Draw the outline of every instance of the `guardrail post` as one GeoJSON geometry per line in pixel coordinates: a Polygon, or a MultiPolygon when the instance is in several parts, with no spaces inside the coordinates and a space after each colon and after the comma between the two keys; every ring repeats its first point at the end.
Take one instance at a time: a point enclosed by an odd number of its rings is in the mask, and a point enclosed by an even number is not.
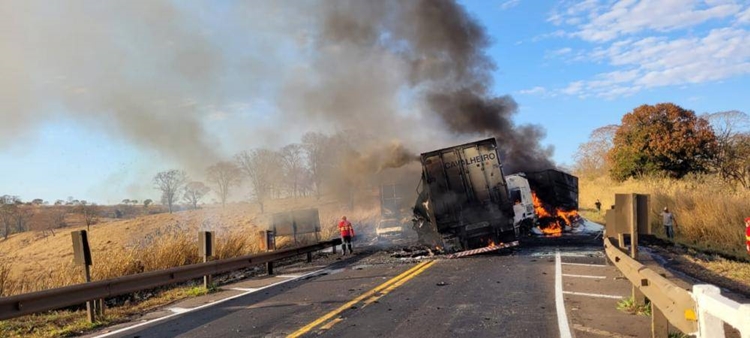
{"type": "Polygon", "coordinates": [[[652,301],[650,305],[651,311],[651,328],[652,338],[668,338],[669,334],[669,325],[668,321],[666,317],[660,309],[652,301]]]}
{"type": "MultiPolygon", "coordinates": [[[[210,258],[214,255],[215,239],[215,233],[210,231],[200,231],[199,234],[199,246],[200,244],[199,253],[202,257],[204,263],[208,262],[210,258]]],[[[211,286],[212,282],[212,277],[210,274],[204,276],[204,286],[207,290],[211,286]]]]}
{"type": "Polygon", "coordinates": [[[720,296],[720,290],[718,287],[711,285],[693,285],[693,295],[696,305],[698,320],[698,326],[699,332],[698,337],[702,338],[707,337],[725,337],[724,328],[724,324],[722,320],[710,314],[703,305],[706,297],[715,296],[720,296]]]}
{"type": "MultiPolygon", "coordinates": [[[[73,244],[73,260],[75,265],[82,266],[84,271],[84,277],[86,284],[91,281],[90,267],[92,263],[90,248],[87,237],[87,231],[83,230],[70,232],[73,244]]],[[[96,305],[95,301],[86,301],[87,317],[90,323],[94,323],[95,319],[96,305]]]]}

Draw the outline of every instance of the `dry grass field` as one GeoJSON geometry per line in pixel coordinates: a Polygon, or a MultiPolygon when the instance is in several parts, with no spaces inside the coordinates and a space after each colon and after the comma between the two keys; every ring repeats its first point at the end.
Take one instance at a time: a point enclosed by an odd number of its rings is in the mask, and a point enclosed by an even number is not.
{"type": "MultiPolygon", "coordinates": [[[[261,214],[258,205],[246,203],[229,204],[224,208],[217,206],[209,206],[202,209],[143,216],[128,220],[108,221],[92,226],[88,235],[93,258],[92,279],[97,280],[194,263],[199,261],[197,239],[197,231],[202,230],[216,231],[218,259],[257,252],[259,243],[258,232],[268,226],[272,212],[318,207],[320,213],[324,238],[334,236],[333,226],[340,215],[347,214],[356,226],[365,232],[379,214],[377,190],[361,192],[356,196],[354,210],[349,210],[348,205],[326,195],[319,200],[313,197],[275,200],[266,204],[265,213],[261,214]]],[[[82,272],[72,264],[71,231],[85,229],[84,225],[59,229],[53,236],[38,230],[12,235],[6,240],[0,240],[0,295],[6,296],[83,282],[82,272]]]]}
{"type": "Polygon", "coordinates": [[[674,213],[676,220],[676,241],[700,249],[727,255],[742,259],[748,259],[745,247],[744,218],[750,216],[750,190],[734,190],[715,177],[709,176],[679,180],[653,179],[629,180],[620,184],[605,177],[580,180],[580,204],[585,217],[603,222],[603,213],[597,213],[594,207],[595,199],[600,199],[603,210],[614,203],[615,193],[641,193],[651,195],[651,220],[652,228],[657,235],[662,236],[664,232],[661,222],[660,211],[666,206],[674,213]]]}

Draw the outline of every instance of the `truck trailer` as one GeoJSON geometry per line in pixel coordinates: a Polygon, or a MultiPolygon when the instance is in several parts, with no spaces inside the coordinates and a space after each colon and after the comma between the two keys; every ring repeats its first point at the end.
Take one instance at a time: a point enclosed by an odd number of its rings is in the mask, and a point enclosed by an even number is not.
{"type": "Polygon", "coordinates": [[[479,141],[433,151],[421,154],[422,175],[418,190],[418,196],[414,208],[414,228],[423,244],[441,247],[448,251],[460,251],[489,246],[494,244],[516,242],[519,235],[519,223],[514,221],[514,203],[511,199],[494,137],[479,141]]]}

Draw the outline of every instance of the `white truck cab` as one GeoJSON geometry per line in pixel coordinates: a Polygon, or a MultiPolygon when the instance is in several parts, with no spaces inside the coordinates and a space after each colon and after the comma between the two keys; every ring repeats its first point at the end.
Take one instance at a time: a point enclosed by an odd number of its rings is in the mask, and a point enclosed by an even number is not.
{"type": "Polygon", "coordinates": [[[514,225],[516,225],[529,218],[534,223],[536,215],[534,209],[533,199],[529,183],[522,172],[506,176],[507,183],[510,199],[514,204],[513,208],[514,212],[514,225]]]}

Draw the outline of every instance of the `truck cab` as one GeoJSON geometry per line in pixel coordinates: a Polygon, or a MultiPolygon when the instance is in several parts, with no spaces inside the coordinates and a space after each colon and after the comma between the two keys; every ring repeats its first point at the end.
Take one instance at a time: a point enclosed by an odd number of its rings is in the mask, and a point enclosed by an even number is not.
{"type": "MultiPolygon", "coordinates": [[[[529,182],[523,173],[518,173],[506,176],[510,199],[514,204],[513,208],[514,214],[514,225],[517,226],[522,225],[530,226],[534,224],[536,215],[534,208],[533,199],[529,182]]],[[[525,228],[525,226],[520,226],[521,228],[525,228]]]]}

